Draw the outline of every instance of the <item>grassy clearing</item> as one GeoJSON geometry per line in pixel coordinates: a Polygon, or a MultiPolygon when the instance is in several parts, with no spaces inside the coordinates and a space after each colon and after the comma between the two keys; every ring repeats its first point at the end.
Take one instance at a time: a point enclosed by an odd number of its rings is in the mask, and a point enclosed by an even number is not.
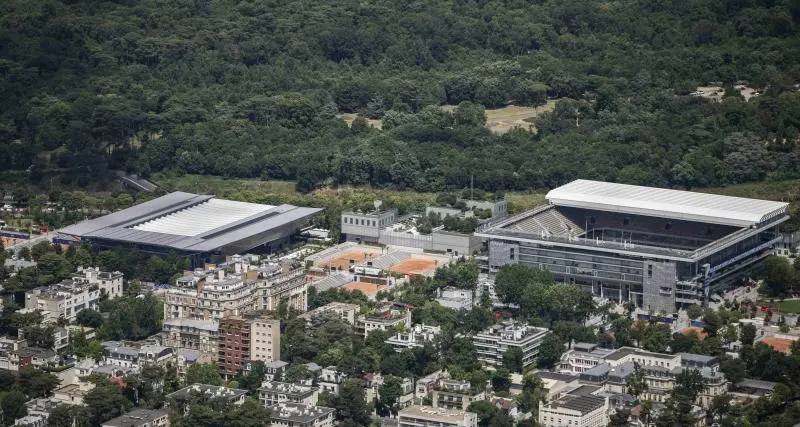
{"type": "Polygon", "coordinates": [[[693,191],[740,197],[782,201],[790,202],[798,200],[800,196],[800,179],[776,181],[767,181],[756,183],[741,184],[722,187],[699,189],[693,191]]]}
{"type": "Polygon", "coordinates": [[[777,310],[781,312],[786,313],[796,314],[800,313],[800,300],[785,300],[783,301],[776,301],[772,303],[767,303],[771,309],[777,310]]]}

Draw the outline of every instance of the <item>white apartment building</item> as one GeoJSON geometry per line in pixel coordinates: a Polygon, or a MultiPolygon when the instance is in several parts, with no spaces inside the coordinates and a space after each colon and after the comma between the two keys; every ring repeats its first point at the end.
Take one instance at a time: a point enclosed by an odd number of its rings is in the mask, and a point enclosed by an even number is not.
{"type": "Polygon", "coordinates": [[[544,427],[604,427],[608,424],[609,420],[607,413],[609,408],[607,399],[603,397],[590,395],[586,396],[577,396],[567,395],[559,399],[546,404],[542,402],[539,403],[539,411],[538,424],[544,427]]]}
{"type": "Polygon", "coordinates": [[[307,310],[308,282],[305,272],[300,264],[282,263],[273,263],[263,265],[257,269],[259,281],[257,285],[260,309],[268,311],[276,311],[283,300],[287,303],[287,307],[303,312],[307,310]]]}
{"type": "Polygon", "coordinates": [[[435,408],[428,406],[415,405],[403,409],[398,412],[398,427],[477,427],[478,418],[476,413],[466,411],[440,408],[435,408]]]}
{"type": "Polygon", "coordinates": [[[439,292],[436,301],[444,307],[456,310],[471,310],[473,307],[473,299],[472,290],[452,287],[446,287],[439,290],[439,292]]]}
{"type": "Polygon", "coordinates": [[[100,286],[96,284],[76,283],[66,279],[64,282],[27,291],[25,295],[25,308],[29,310],[40,310],[44,317],[44,322],[55,323],[61,318],[69,322],[75,322],[80,311],[89,308],[98,309],[101,296],[100,286]]]}
{"type": "Polygon", "coordinates": [[[144,345],[137,347],[129,346],[117,341],[107,341],[102,343],[104,350],[104,360],[105,364],[125,368],[139,369],[146,365],[154,365],[163,366],[174,359],[173,348],[157,345],[144,345]]]}
{"type": "Polygon", "coordinates": [[[382,310],[378,314],[366,316],[359,316],[358,321],[358,326],[363,328],[365,339],[368,335],[370,331],[377,330],[386,331],[403,326],[411,326],[411,310],[406,307],[392,306],[382,310]]]}
{"type": "Polygon", "coordinates": [[[78,267],[76,272],[72,276],[72,281],[75,283],[94,284],[99,285],[102,294],[110,299],[114,299],[123,295],[123,282],[124,274],[118,271],[110,272],[103,272],[97,267],[78,267]]]}
{"type": "Polygon", "coordinates": [[[287,402],[301,404],[308,406],[314,406],[317,404],[319,388],[289,383],[274,381],[265,381],[259,389],[259,399],[262,406],[266,407],[287,402]]]}
{"type": "Polygon", "coordinates": [[[399,332],[385,341],[385,342],[393,347],[396,351],[400,352],[407,349],[419,348],[424,347],[425,343],[433,341],[436,336],[440,334],[441,330],[441,327],[422,324],[416,324],[407,332],[399,332]]]}
{"type": "Polygon", "coordinates": [[[320,387],[321,391],[327,392],[338,395],[340,393],[342,385],[346,379],[347,375],[337,370],[335,366],[331,366],[322,369],[318,378],[318,384],[320,387]]]}
{"type": "Polygon", "coordinates": [[[550,333],[548,329],[530,326],[509,320],[491,327],[473,336],[473,341],[478,353],[478,359],[487,365],[502,366],[504,353],[510,348],[515,347],[521,349],[523,356],[523,366],[526,367],[534,363],[540,346],[545,336],[550,333]]]}
{"type": "Polygon", "coordinates": [[[334,423],[334,409],[320,406],[310,406],[299,404],[286,402],[266,407],[271,411],[271,427],[333,427],[334,423]]]}

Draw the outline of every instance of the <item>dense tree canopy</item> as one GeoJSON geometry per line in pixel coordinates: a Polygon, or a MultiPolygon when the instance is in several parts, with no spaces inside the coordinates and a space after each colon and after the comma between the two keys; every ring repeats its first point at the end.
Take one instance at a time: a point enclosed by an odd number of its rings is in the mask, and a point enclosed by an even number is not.
{"type": "Polygon", "coordinates": [[[71,171],[81,186],[106,175],[109,168],[149,173],[162,170],[207,174],[299,180],[301,190],[325,182],[434,190],[464,186],[474,174],[476,187],[519,189],[554,186],[577,176],[642,184],[694,187],[799,176],[797,140],[800,124],[800,95],[792,87],[799,79],[797,34],[800,11],[794,1],[709,1],[657,2],[647,0],[530,2],[504,0],[407,2],[339,0],[332,2],[222,0],[216,1],[8,1],[0,5],[0,67],[5,77],[0,84],[0,170],[29,170],[34,181],[46,170],[71,171]],[[485,109],[509,104],[540,105],[548,98],[560,98],[553,112],[536,119],[537,132],[515,131],[496,137],[483,128],[485,109]],[[348,111],[383,120],[384,131],[370,130],[362,119],[350,130],[335,114],[348,111]],[[697,86],[716,82],[725,88],[719,103],[689,95],[697,86]],[[732,86],[741,80],[764,92],[746,102],[732,86]],[[459,105],[453,112],[437,109],[442,104],[459,105]]]}

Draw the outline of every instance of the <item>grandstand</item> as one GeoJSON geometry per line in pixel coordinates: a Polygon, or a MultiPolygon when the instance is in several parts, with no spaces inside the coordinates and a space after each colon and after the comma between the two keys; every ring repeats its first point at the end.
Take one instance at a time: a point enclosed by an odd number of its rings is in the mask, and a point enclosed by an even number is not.
{"type": "Polygon", "coordinates": [[[505,264],[521,263],[551,270],[558,280],[579,285],[596,294],[621,301],[630,299],[645,309],[669,312],[684,304],[707,303],[710,293],[728,286],[749,271],[771,252],[780,238],[777,227],[787,219],[787,203],[583,180],[577,180],[547,193],[548,204],[492,224],[475,234],[489,240],[489,268],[492,273],[505,264]]]}
{"type": "Polygon", "coordinates": [[[210,195],[199,195],[181,192],[174,192],[166,195],[102,217],[81,222],[58,230],[61,239],[77,239],[97,247],[120,247],[152,253],[174,253],[191,257],[193,265],[201,265],[203,261],[258,249],[268,252],[280,249],[286,243],[290,241],[294,233],[321,209],[285,205],[275,206],[218,199],[210,195]]]}

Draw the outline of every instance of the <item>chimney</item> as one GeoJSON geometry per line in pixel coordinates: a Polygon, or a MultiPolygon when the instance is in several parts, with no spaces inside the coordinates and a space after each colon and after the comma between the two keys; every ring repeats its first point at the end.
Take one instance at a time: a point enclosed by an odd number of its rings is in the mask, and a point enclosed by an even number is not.
{"type": "Polygon", "coordinates": [[[218,279],[220,280],[224,279],[225,275],[225,271],[223,270],[218,270],[218,279]]]}
{"type": "Polygon", "coordinates": [[[242,264],[241,262],[237,262],[234,264],[234,268],[235,272],[237,275],[241,274],[242,270],[242,264]]]}

